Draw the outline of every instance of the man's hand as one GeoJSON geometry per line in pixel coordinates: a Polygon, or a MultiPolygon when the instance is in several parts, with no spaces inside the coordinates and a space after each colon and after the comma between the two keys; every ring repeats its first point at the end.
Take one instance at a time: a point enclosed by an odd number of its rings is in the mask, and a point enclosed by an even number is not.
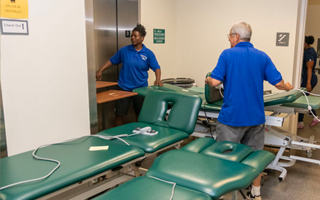
{"type": "Polygon", "coordinates": [[[218,86],[218,85],[222,83],[222,82],[213,78],[209,77],[208,76],[205,80],[205,84],[207,84],[211,86],[212,87],[218,86]]]}
{"type": "Polygon", "coordinates": [[[282,90],[284,90],[289,91],[293,89],[293,86],[288,82],[284,83],[284,80],[281,80],[280,82],[275,85],[274,85],[277,89],[282,90]]]}
{"type": "Polygon", "coordinates": [[[293,89],[293,86],[288,82],[285,83],[286,89],[288,91],[289,91],[293,89]]]}
{"type": "Polygon", "coordinates": [[[205,80],[205,84],[208,84],[209,86],[209,78],[211,77],[207,77],[205,80]]]}
{"type": "Polygon", "coordinates": [[[311,92],[312,90],[311,83],[307,83],[306,88],[308,92],[311,92]]]}
{"type": "Polygon", "coordinates": [[[160,80],[155,80],[154,83],[155,86],[159,86],[162,87],[163,85],[162,81],[160,80]]]}
{"type": "Polygon", "coordinates": [[[99,70],[96,75],[96,79],[97,81],[101,81],[102,76],[102,72],[99,70]]]}

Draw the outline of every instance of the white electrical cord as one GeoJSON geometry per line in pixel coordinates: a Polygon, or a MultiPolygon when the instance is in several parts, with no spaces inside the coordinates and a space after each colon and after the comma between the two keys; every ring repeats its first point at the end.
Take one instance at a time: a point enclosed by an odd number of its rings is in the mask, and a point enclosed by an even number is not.
{"type": "Polygon", "coordinates": [[[316,96],[319,96],[320,98],[320,95],[318,94],[316,94],[309,92],[299,89],[294,88],[294,90],[298,90],[298,91],[302,92],[305,97],[307,101],[308,106],[307,108],[312,115],[313,115],[314,119],[315,119],[320,122],[320,120],[312,111],[312,107],[311,107],[307,96],[306,93],[316,96]]]}
{"type": "Polygon", "coordinates": [[[124,140],[120,137],[129,137],[140,134],[141,133],[134,133],[134,134],[127,135],[129,134],[123,134],[115,136],[107,136],[95,135],[85,136],[78,138],[71,139],[63,142],[58,143],[50,144],[43,145],[34,150],[32,154],[34,158],[38,159],[39,160],[48,161],[57,163],[57,166],[48,174],[42,177],[37,178],[23,181],[11,184],[0,188],[0,190],[11,187],[17,185],[23,184],[25,183],[32,182],[44,179],[50,176],[60,167],[61,163],[57,160],[46,158],[40,157],[36,155],[36,153],[40,148],[47,147],[47,146],[61,144],[69,142],[86,137],[95,137],[107,140],[116,139],[118,139],[125,143],[125,144],[129,146],[131,145],[124,140]]]}
{"type": "Polygon", "coordinates": [[[171,196],[169,200],[172,200],[174,195],[174,191],[176,184],[176,183],[164,180],[153,176],[149,176],[149,177],[163,182],[168,183],[173,185],[172,190],[171,196]]]}
{"type": "MultiPolygon", "coordinates": [[[[305,97],[307,101],[308,106],[307,108],[314,118],[315,119],[320,122],[320,120],[312,111],[312,107],[311,107],[307,96],[306,93],[316,96],[320,96],[319,94],[316,94],[309,92],[299,89],[294,88],[294,90],[298,90],[298,91],[302,92],[305,97]]],[[[220,94],[223,98],[224,97],[221,90],[222,88],[220,85],[219,90],[220,94]]],[[[264,95],[264,97],[273,95],[274,94],[270,94],[268,95],[264,95]]],[[[282,91],[284,92],[280,92],[283,93],[288,92],[286,91],[282,91]]]]}
{"type": "Polygon", "coordinates": [[[222,86],[220,84],[219,89],[219,91],[221,96],[224,97],[222,93],[222,86]]]}

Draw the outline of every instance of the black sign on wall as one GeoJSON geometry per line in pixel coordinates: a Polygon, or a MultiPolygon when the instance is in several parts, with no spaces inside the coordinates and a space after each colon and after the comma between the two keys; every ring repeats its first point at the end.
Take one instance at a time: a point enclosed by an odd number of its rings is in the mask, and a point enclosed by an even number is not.
{"type": "Polygon", "coordinates": [[[125,36],[126,38],[130,38],[131,36],[131,31],[130,30],[126,30],[125,32],[125,36]]]}

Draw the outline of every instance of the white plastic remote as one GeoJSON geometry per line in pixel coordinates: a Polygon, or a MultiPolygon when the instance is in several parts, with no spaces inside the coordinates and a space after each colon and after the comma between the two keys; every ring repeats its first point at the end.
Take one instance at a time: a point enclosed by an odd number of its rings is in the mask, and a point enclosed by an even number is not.
{"type": "Polygon", "coordinates": [[[148,127],[140,128],[139,127],[134,130],[133,129],[133,133],[140,133],[140,134],[152,136],[158,134],[158,132],[154,130],[151,129],[151,127],[147,126],[148,127]]]}
{"type": "Polygon", "coordinates": [[[143,134],[145,132],[153,130],[150,128],[152,127],[146,126],[148,127],[140,128],[135,128],[137,129],[133,130],[133,133],[139,133],[143,134]]]}
{"type": "Polygon", "coordinates": [[[149,130],[151,131],[142,132],[143,135],[147,135],[152,136],[158,134],[158,132],[154,130],[149,130]]]}

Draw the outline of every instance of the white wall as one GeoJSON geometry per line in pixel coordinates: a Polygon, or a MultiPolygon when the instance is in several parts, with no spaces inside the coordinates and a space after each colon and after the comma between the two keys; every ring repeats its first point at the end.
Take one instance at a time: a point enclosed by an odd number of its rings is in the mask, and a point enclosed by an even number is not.
{"type": "MultiPolygon", "coordinates": [[[[9,155],[32,149],[42,144],[62,141],[67,139],[89,134],[89,116],[87,74],[84,11],[84,2],[77,0],[66,1],[62,0],[29,0],[29,28],[30,34],[26,36],[1,35],[1,75],[5,122],[9,155]]],[[[241,21],[245,21],[251,24],[253,31],[252,43],[258,48],[266,52],[272,59],[283,75],[285,81],[292,81],[296,24],[298,5],[298,0],[271,0],[267,1],[245,0],[200,0],[140,0],[140,22],[146,26],[148,33],[144,44],[154,52],[162,68],[162,78],[179,77],[187,77],[194,78],[199,86],[203,86],[204,75],[214,68],[220,54],[225,48],[229,48],[229,43],[226,36],[232,24],[241,21]],[[290,32],[289,47],[275,47],[276,32],[290,32]],[[166,29],[166,39],[165,44],[153,44],[153,28],[166,29]]],[[[150,83],[154,82],[154,76],[152,72],[150,78],[150,83]]],[[[273,88],[267,85],[266,89],[273,88]]]]}
{"type": "MultiPolygon", "coordinates": [[[[141,22],[147,26],[149,33],[155,28],[166,28],[166,45],[153,44],[152,37],[148,36],[145,44],[153,50],[160,62],[162,68],[163,74],[162,78],[179,77],[186,77],[195,79],[198,86],[204,86],[204,78],[207,73],[213,70],[222,51],[230,46],[227,36],[233,24],[242,21],[249,23],[253,29],[252,42],[255,47],[267,53],[271,58],[281,73],[284,80],[292,83],[297,84],[296,75],[297,61],[296,48],[300,48],[296,44],[297,39],[296,34],[299,29],[299,5],[303,4],[304,0],[271,0],[267,1],[245,0],[240,1],[234,0],[169,0],[140,0],[141,6],[141,22]],[[276,32],[290,32],[289,47],[284,47],[276,46],[276,32]],[[167,43],[167,38],[171,38],[176,41],[167,43]],[[162,27],[157,26],[162,23],[162,27]]],[[[290,118],[290,126],[286,126],[286,130],[293,132],[296,130],[292,124],[297,120],[290,118]]],[[[265,82],[265,90],[271,90],[274,92],[279,92],[276,88],[265,82]]],[[[153,83],[149,80],[149,84],[153,83]]]]}
{"type": "Polygon", "coordinates": [[[29,35],[25,36],[19,35],[1,35],[1,80],[8,153],[11,155],[33,149],[43,144],[63,141],[67,139],[90,134],[87,72],[84,1],[74,0],[49,0],[45,1],[35,0],[29,0],[29,35]]]}
{"type": "MultiPolygon", "coordinates": [[[[195,78],[198,85],[204,86],[204,76],[215,67],[220,54],[225,49],[231,47],[227,37],[232,25],[237,22],[244,21],[250,24],[253,30],[252,42],[255,47],[267,53],[271,58],[283,76],[284,80],[292,82],[295,41],[297,12],[298,8],[298,0],[284,0],[280,1],[276,0],[263,1],[249,0],[244,0],[240,1],[234,0],[226,0],[222,1],[214,0],[203,0],[199,1],[191,0],[177,0],[176,10],[177,20],[177,45],[177,57],[179,70],[179,76],[195,78]],[[289,47],[276,47],[276,32],[290,32],[289,47]]],[[[274,88],[268,84],[265,84],[265,89],[269,89],[274,88]]]]}
{"type": "MultiPolygon", "coordinates": [[[[233,24],[240,21],[245,21],[252,25],[253,31],[252,42],[255,47],[267,53],[271,58],[283,76],[284,80],[291,82],[293,81],[294,58],[298,9],[298,4],[299,0],[285,0],[279,1],[275,0],[267,1],[245,0],[241,1],[231,0],[217,1],[219,0],[164,0],[160,1],[156,0],[140,0],[141,14],[141,23],[146,25],[148,33],[145,43],[156,55],[162,68],[163,74],[162,78],[179,77],[185,77],[194,78],[199,86],[204,86],[204,78],[207,72],[212,71],[216,64],[219,56],[223,50],[230,47],[230,45],[226,36],[233,24]],[[166,28],[166,44],[153,44],[153,40],[152,32],[153,28],[166,28]],[[289,47],[276,47],[276,32],[290,32],[289,47]]],[[[271,89],[275,91],[274,87],[266,83],[264,89],[271,89]]],[[[150,79],[150,83],[155,79],[150,79]]]]}
{"type": "MultiPolygon", "coordinates": [[[[306,35],[313,35],[315,39],[315,41],[313,45],[312,45],[317,51],[318,39],[319,37],[320,39],[320,20],[319,22],[320,16],[320,2],[319,0],[318,4],[309,4],[308,7],[307,12],[306,31],[306,35]]],[[[316,74],[318,75],[318,82],[317,86],[313,89],[313,93],[315,93],[320,94],[320,76],[317,72],[316,74]]],[[[320,68],[319,64],[319,61],[320,59],[318,58],[316,67],[320,68]]]]}
{"type": "MultiPolygon", "coordinates": [[[[156,0],[140,0],[141,5],[141,23],[147,26],[148,35],[145,40],[145,44],[154,51],[161,65],[163,73],[163,78],[176,77],[185,77],[194,78],[199,86],[204,86],[204,76],[215,67],[219,56],[223,50],[230,47],[229,41],[226,36],[233,24],[240,21],[245,21],[251,24],[253,31],[252,42],[255,47],[267,53],[271,58],[279,70],[282,74],[285,81],[293,82],[294,59],[298,11],[298,6],[299,0],[284,0],[280,1],[276,0],[265,1],[247,0],[240,1],[234,0],[226,0],[222,1],[214,0],[164,0],[160,1],[156,0]],[[152,32],[153,28],[166,28],[166,44],[153,44],[153,40],[152,32]],[[275,45],[277,32],[290,32],[289,47],[280,47],[275,45]]],[[[266,82],[265,89],[271,89],[275,91],[277,90],[266,82]]]]}
{"type": "MultiPolygon", "coordinates": [[[[162,74],[161,79],[168,78],[173,78],[180,74],[176,73],[180,68],[176,65],[178,60],[176,56],[176,50],[178,45],[177,40],[176,18],[176,5],[175,1],[169,0],[139,0],[140,18],[140,23],[146,27],[147,35],[145,38],[144,44],[153,51],[161,67],[162,74]],[[165,29],[165,44],[153,44],[153,29],[165,29]]],[[[149,85],[153,84],[155,77],[154,73],[151,71],[149,71],[149,85]]]]}

